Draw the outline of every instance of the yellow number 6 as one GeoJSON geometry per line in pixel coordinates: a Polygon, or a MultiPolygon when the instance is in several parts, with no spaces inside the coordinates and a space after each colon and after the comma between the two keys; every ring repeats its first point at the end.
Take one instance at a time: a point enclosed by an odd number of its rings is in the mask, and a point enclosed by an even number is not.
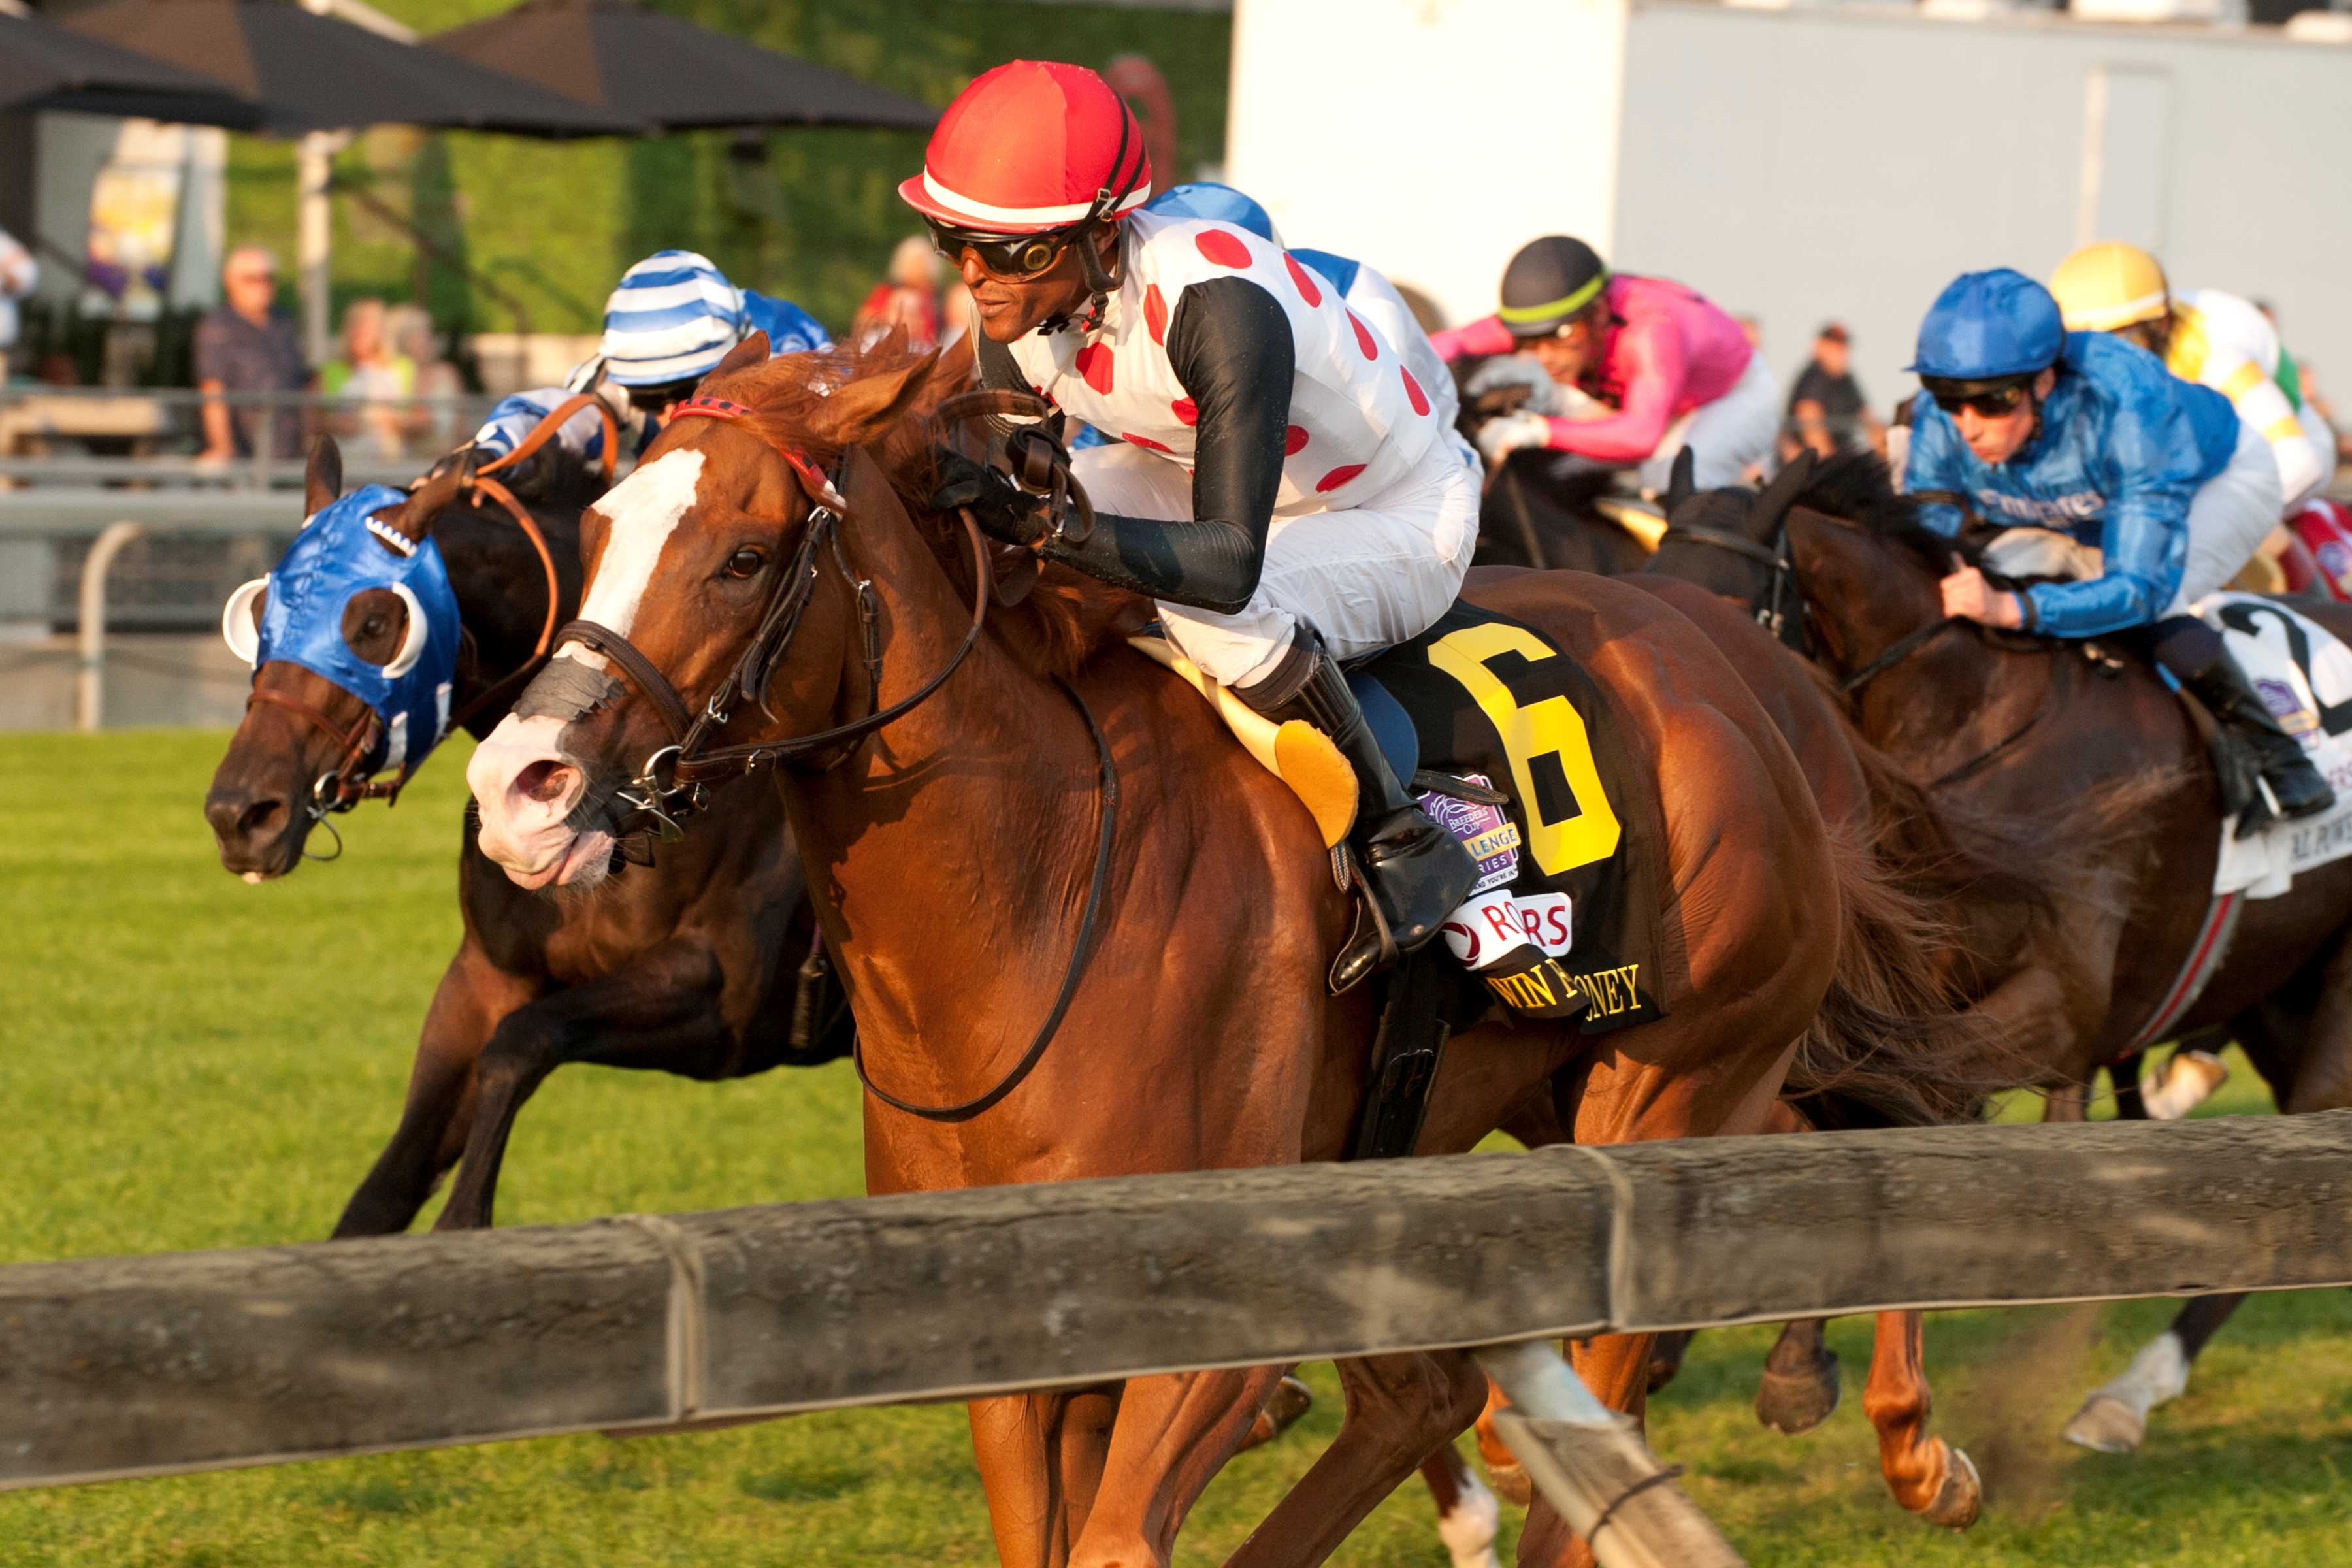
{"type": "Polygon", "coordinates": [[[1509,651],[1531,662],[1558,656],[1525,627],[1491,622],[1456,631],[1433,643],[1427,651],[1430,663],[1461,683],[1496,725],[1512,769],[1514,793],[1528,822],[1529,852],[1544,873],[1554,874],[1607,858],[1619,844],[1622,828],[1600,781],[1584,721],[1566,697],[1552,697],[1522,708],[1485,661],[1509,651]],[[1577,805],[1576,815],[1557,822],[1545,820],[1531,764],[1554,754],[1577,805]]]}

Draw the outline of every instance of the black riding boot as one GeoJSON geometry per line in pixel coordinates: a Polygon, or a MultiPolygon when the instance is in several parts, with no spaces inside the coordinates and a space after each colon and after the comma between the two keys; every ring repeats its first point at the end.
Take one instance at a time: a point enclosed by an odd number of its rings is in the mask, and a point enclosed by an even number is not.
{"type": "MultiPolygon", "coordinates": [[[[1273,676],[1235,693],[1273,722],[1301,720],[1329,737],[1355,771],[1360,791],[1356,821],[1350,835],[1360,866],[1396,952],[1411,952],[1437,935],[1443,922],[1467,899],[1478,875],[1476,865],[1456,838],[1414,805],[1381,752],[1342,672],[1307,633],[1273,676]]],[[[1329,980],[1334,992],[1344,992],[1377,966],[1384,953],[1380,931],[1360,926],[1357,936],[1335,961],[1329,980]]]]}
{"type": "MultiPolygon", "coordinates": [[[[2336,793],[2315,768],[2300,742],[2282,727],[2216,633],[2191,617],[2174,617],[2158,625],[2156,655],[2252,754],[2282,817],[2290,820],[2321,813],[2336,804],[2336,793]],[[2201,628],[2208,636],[2200,638],[2190,627],[2201,628]]],[[[2261,829],[2272,819],[2258,790],[2240,817],[2237,837],[2243,838],[2261,829]]]]}

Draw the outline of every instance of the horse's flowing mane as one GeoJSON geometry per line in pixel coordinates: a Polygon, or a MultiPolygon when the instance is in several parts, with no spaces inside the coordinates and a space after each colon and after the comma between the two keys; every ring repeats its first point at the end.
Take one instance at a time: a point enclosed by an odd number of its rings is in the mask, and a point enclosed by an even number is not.
{"type": "Polygon", "coordinates": [[[1842,453],[1821,463],[1794,504],[1859,526],[1909,551],[1939,577],[1949,570],[1949,559],[1956,551],[1973,563],[1977,555],[1970,543],[1935,532],[1922,521],[1923,504],[1916,498],[1898,491],[1886,461],[1874,452],[1864,449],[1842,453]]]}
{"type": "MultiPolygon", "coordinates": [[[[845,448],[830,415],[830,398],[855,382],[908,372],[929,357],[912,351],[896,331],[872,345],[783,355],[708,381],[700,394],[727,398],[750,410],[740,423],[772,445],[792,447],[828,471],[835,468],[845,448]]],[[[1009,651],[1039,675],[1071,675],[1110,640],[1138,629],[1151,613],[1147,601],[1060,566],[1047,566],[1029,596],[1014,606],[997,605],[990,611],[989,626],[1009,651]]],[[[973,563],[966,532],[959,518],[931,510],[928,499],[938,489],[938,449],[964,432],[948,429],[935,415],[941,403],[975,385],[969,354],[951,349],[940,351],[941,364],[925,373],[914,404],[868,447],[960,594],[968,597],[973,586],[973,563]]],[[[855,547],[856,525],[852,521],[843,537],[855,547]]]]}

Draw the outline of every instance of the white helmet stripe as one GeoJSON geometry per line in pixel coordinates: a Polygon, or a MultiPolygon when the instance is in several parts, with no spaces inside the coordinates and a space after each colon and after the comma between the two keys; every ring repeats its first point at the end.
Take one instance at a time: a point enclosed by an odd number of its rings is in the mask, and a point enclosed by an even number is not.
{"type": "MultiPolygon", "coordinates": [[[[1024,224],[1046,224],[1076,222],[1087,216],[1092,210],[1091,201],[1029,208],[1002,207],[962,195],[939,182],[927,167],[922,175],[925,189],[940,204],[971,216],[989,221],[1024,224]]],[[[1129,193],[1116,205],[1114,212],[1126,212],[1150,199],[1150,192],[1147,184],[1129,193]]]]}

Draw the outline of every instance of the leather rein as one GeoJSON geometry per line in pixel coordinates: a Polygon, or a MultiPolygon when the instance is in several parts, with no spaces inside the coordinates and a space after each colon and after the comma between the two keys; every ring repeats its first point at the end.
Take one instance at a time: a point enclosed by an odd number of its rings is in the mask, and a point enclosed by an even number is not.
{"type": "MultiPolygon", "coordinates": [[[[610,408],[591,392],[572,395],[543,416],[514,450],[477,470],[461,470],[457,493],[478,503],[485,496],[503,509],[531,544],[541,566],[547,589],[547,610],[533,652],[519,667],[485,688],[450,717],[443,734],[457,730],[502,696],[508,698],[542,665],[551,648],[561,595],[560,580],[551,552],[535,519],[505,484],[490,476],[528,460],[550,441],[572,415],[591,405],[599,412],[604,426],[603,478],[609,487],[614,471],[617,426],[610,408]]],[[[372,708],[347,731],[318,709],[285,694],[257,687],[249,694],[247,708],[262,701],[289,710],[328,736],[339,748],[338,763],[313,781],[309,812],[313,822],[325,826],[337,843],[334,854],[305,858],[329,861],[340,856],[342,843],[327,816],[353,810],[365,799],[394,801],[423,759],[404,764],[397,777],[388,781],[374,778],[365,765],[379,738],[381,720],[372,708]]],[[[422,478],[409,486],[412,494],[428,481],[422,478]]]]}
{"type": "MultiPolygon", "coordinates": [[[[709,805],[707,785],[831,751],[814,768],[824,772],[844,763],[860,742],[930,699],[967,659],[982,633],[994,588],[990,550],[969,507],[957,509],[976,564],[971,618],[961,641],[941,668],[905,698],[882,706],[880,607],[871,579],[859,575],[848,559],[839,526],[852,518],[849,505],[833,481],[805,455],[772,438],[746,418],[751,410],[722,398],[699,396],[672,410],[671,418],[700,417],[732,424],[759,438],[792,468],[812,502],[803,535],[747,646],[697,713],[658,668],[618,631],[578,618],[555,631],[554,647],[576,641],[604,655],[651,704],[672,739],[649,755],[629,784],[614,794],[631,810],[612,830],[616,840],[646,828],[664,842],[682,837],[682,821],[709,805]],[[741,701],[752,701],[772,721],[765,693],[802,624],[829,558],[847,585],[856,606],[868,711],[862,717],[803,736],[728,746],[711,744],[741,701]]],[[[1057,677],[1055,682],[1081,716],[1097,752],[1099,826],[1087,897],[1072,952],[1050,1012],[1013,1065],[982,1093],[960,1102],[932,1106],[903,1099],[873,1081],[859,1040],[853,1038],[852,1063],[864,1089],[890,1108],[927,1120],[953,1123],[979,1115],[1004,1099],[1029,1075],[1059,1029],[1097,948],[1116,839],[1119,787],[1114,755],[1099,722],[1076,689],[1057,677]]],[[[985,392],[952,399],[940,409],[942,419],[963,414],[1044,411],[1043,401],[985,392]]],[[[1054,507],[1087,507],[1064,467],[1057,475],[1038,474],[1054,507]]],[[[1015,442],[1013,461],[1022,462],[1024,446],[1015,442]]]]}

